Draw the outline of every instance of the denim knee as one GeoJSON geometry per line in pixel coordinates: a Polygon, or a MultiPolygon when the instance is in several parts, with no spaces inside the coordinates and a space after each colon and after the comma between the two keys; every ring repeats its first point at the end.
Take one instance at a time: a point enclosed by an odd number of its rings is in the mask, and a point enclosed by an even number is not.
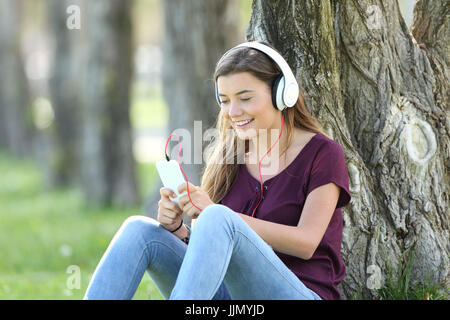
{"type": "Polygon", "coordinates": [[[214,204],[207,207],[202,211],[197,220],[195,224],[195,229],[200,225],[208,225],[208,227],[219,226],[227,226],[225,225],[231,226],[232,220],[236,217],[236,213],[226,206],[219,204],[214,204]]]}
{"type": "Polygon", "coordinates": [[[162,231],[162,227],[161,227],[159,222],[152,218],[146,216],[138,215],[134,215],[136,216],[131,216],[126,219],[123,223],[121,229],[123,234],[127,234],[129,236],[138,238],[143,239],[147,242],[153,239],[162,231]]]}

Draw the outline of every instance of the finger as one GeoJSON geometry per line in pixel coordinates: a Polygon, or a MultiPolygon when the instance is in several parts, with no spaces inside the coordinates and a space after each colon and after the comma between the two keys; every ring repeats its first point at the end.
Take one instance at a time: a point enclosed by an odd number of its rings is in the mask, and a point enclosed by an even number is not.
{"type": "Polygon", "coordinates": [[[175,221],[175,219],[173,219],[163,214],[159,219],[158,221],[162,224],[165,225],[170,225],[174,223],[175,221]]]}
{"type": "Polygon", "coordinates": [[[191,204],[193,203],[188,203],[183,211],[186,214],[192,219],[193,219],[197,218],[200,213],[198,209],[191,204]]]}
{"type": "Polygon", "coordinates": [[[200,214],[201,213],[197,211],[197,212],[194,213],[191,217],[191,219],[197,219],[200,214]]]}
{"type": "Polygon", "coordinates": [[[189,191],[189,193],[182,195],[184,196],[179,197],[179,202],[181,210],[182,209],[184,209],[184,207],[187,203],[191,202],[191,199],[193,199],[197,191],[196,187],[195,186],[190,184],[189,191]],[[194,187],[194,189],[191,188],[194,187]]]}
{"type": "Polygon", "coordinates": [[[179,197],[178,202],[179,202],[179,206],[183,211],[184,206],[188,203],[190,202],[189,199],[188,195],[183,195],[185,196],[179,197]]]}
{"type": "Polygon", "coordinates": [[[164,200],[168,198],[168,196],[166,194],[166,189],[167,188],[163,187],[159,189],[161,190],[160,191],[161,199],[162,199],[164,200]]]}
{"type": "Polygon", "coordinates": [[[175,219],[178,215],[178,213],[174,211],[170,210],[162,210],[162,215],[171,219],[175,219]]]}
{"type": "Polygon", "coordinates": [[[179,216],[180,216],[184,213],[177,213],[168,209],[160,208],[158,211],[158,213],[157,220],[163,224],[171,224],[175,222],[179,216]]]}
{"type": "Polygon", "coordinates": [[[177,189],[177,190],[180,195],[182,193],[186,190],[187,186],[186,188],[186,183],[183,183],[179,185],[177,189]]]}
{"type": "Polygon", "coordinates": [[[190,193],[196,190],[196,186],[189,182],[186,182],[182,184],[177,188],[179,194],[184,193],[182,192],[187,191],[187,185],[189,185],[189,193],[190,193]]]}
{"type": "Polygon", "coordinates": [[[179,213],[183,211],[181,209],[176,202],[169,200],[161,200],[161,207],[168,210],[173,211],[178,214],[179,213]]]}
{"type": "Polygon", "coordinates": [[[192,205],[191,206],[187,211],[186,214],[192,219],[196,219],[199,215],[200,213],[198,209],[192,205]]]}
{"type": "Polygon", "coordinates": [[[174,192],[168,188],[166,187],[162,187],[161,189],[160,187],[160,192],[161,198],[165,200],[169,200],[169,196],[175,196],[174,192]]]}
{"type": "Polygon", "coordinates": [[[192,206],[193,205],[189,202],[187,203],[183,206],[183,213],[186,214],[187,214],[187,213],[192,206]]]}

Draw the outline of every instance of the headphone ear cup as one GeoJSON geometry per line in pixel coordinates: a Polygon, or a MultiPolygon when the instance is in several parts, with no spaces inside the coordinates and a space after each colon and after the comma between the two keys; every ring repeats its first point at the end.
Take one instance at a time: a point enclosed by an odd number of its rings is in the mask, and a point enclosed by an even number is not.
{"type": "Polygon", "coordinates": [[[221,103],[218,93],[217,83],[215,81],[215,94],[216,100],[219,106],[221,105],[221,103]]]}
{"type": "Polygon", "coordinates": [[[274,81],[273,85],[272,86],[272,102],[275,109],[283,111],[282,110],[286,108],[285,107],[282,96],[284,88],[285,83],[283,74],[280,74],[274,81]]]}
{"type": "Polygon", "coordinates": [[[282,76],[282,74],[280,74],[274,81],[272,87],[272,96],[271,94],[272,99],[272,103],[275,109],[278,109],[277,104],[276,98],[277,96],[277,92],[278,86],[282,76]]]}

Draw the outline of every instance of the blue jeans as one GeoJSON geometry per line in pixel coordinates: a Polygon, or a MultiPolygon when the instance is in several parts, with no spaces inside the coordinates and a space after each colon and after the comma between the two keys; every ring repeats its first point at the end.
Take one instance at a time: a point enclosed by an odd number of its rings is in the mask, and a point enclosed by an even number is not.
{"type": "Polygon", "coordinates": [[[256,299],[263,300],[276,299],[280,300],[321,299],[317,294],[305,286],[284,264],[269,245],[265,242],[233,211],[227,207],[219,204],[209,206],[202,211],[192,231],[188,246],[160,225],[156,220],[143,216],[132,216],[125,221],[114,237],[98,265],[93,275],[85,295],[84,299],[132,299],[146,270],[164,298],[188,300],[200,299],[204,300],[213,299],[217,300],[238,299],[247,300],[256,299]]]}

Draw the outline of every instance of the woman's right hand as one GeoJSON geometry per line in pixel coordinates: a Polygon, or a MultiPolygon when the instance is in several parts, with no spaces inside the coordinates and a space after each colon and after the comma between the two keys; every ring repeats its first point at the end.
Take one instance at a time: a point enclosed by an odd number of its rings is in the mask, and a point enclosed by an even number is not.
{"type": "Polygon", "coordinates": [[[175,197],[176,195],[169,189],[163,186],[160,190],[161,198],[158,203],[159,208],[158,209],[158,214],[157,219],[166,230],[172,231],[176,229],[180,225],[183,218],[183,212],[177,203],[170,200],[169,196],[175,197]]]}

